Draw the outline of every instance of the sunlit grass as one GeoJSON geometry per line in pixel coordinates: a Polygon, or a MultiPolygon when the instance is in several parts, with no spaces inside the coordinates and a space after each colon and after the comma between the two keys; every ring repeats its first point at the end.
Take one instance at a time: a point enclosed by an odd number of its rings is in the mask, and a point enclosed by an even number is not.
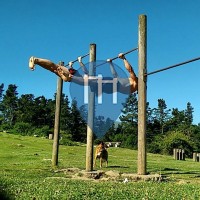
{"type": "MultiPolygon", "coordinates": [[[[0,133],[0,183],[1,199],[7,195],[7,199],[11,198],[16,199],[103,199],[177,199],[199,199],[200,193],[199,185],[200,181],[200,163],[194,162],[190,158],[185,161],[175,161],[172,156],[168,156],[153,154],[148,154],[147,171],[152,174],[157,173],[167,175],[170,179],[166,182],[129,182],[125,184],[121,182],[113,182],[109,181],[103,182],[74,180],[67,178],[64,173],[56,173],[51,166],[52,141],[47,139],[0,133]],[[58,179],[50,177],[62,177],[58,179]]],[[[109,167],[102,170],[116,170],[122,173],[137,173],[137,151],[128,149],[118,148],[109,148],[109,167]]],[[[86,146],[59,146],[59,165],[58,169],[73,167],[85,169],[85,162],[86,146]]]]}

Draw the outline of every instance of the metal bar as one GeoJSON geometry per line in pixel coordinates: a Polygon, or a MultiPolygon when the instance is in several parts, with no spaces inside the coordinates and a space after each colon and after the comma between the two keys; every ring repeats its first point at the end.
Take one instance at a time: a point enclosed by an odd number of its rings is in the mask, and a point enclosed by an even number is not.
{"type": "MultiPolygon", "coordinates": [[[[124,54],[125,55],[137,50],[138,50],[138,47],[135,48],[130,50],[122,54],[124,54]]],[[[105,64],[109,62],[107,61],[104,62],[96,66],[97,67],[105,64]]],[[[115,57],[109,60],[111,60],[112,61],[118,59],[118,56],[115,57]]]]}
{"type": "MultiPolygon", "coordinates": [[[[138,47],[135,48],[130,50],[122,54],[124,54],[125,55],[137,50],[138,50],[138,47]]],[[[118,56],[115,57],[111,59],[112,61],[118,58],[118,56]]]]}
{"type": "MultiPolygon", "coordinates": [[[[83,58],[88,56],[89,54],[90,53],[86,54],[84,56],[80,56],[83,58]]],[[[74,63],[78,61],[78,59],[77,59],[73,61],[70,62],[74,63]]],[[[69,62],[66,66],[65,64],[65,67],[69,66],[69,62]]]]}
{"type": "Polygon", "coordinates": [[[153,71],[149,73],[146,73],[145,76],[151,75],[159,72],[167,70],[173,68],[186,64],[191,63],[189,62],[193,62],[199,60],[200,60],[200,57],[195,58],[184,62],[182,62],[177,64],[167,67],[157,70],[153,71]]]}

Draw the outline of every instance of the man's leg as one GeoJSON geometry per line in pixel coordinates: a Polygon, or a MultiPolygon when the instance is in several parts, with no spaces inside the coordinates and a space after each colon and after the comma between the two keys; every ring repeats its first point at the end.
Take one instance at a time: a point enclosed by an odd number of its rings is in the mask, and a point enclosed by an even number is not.
{"type": "Polygon", "coordinates": [[[51,71],[51,72],[55,72],[53,73],[57,72],[57,67],[58,69],[59,65],[55,64],[49,60],[40,58],[37,58],[32,56],[29,60],[29,68],[32,70],[36,69],[35,68],[35,64],[39,65],[44,68],[51,71]]]}

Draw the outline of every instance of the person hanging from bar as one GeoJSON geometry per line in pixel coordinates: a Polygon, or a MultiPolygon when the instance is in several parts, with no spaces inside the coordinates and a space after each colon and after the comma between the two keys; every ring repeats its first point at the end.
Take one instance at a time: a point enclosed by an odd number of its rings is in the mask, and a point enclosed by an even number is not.
{"type": "MultiPolygon", "coordinates": [[[[63,81],[68,82],[73,82],[80,85],[84,85],[85,81],[83,76],[76,70],[72,67],[73,63],[69,61],[69,69],[64,66],[63,66],[56,64],[49,60],[40,58],[32,57],[29,60],[29,69],[34,70],[36,64],[54,73],[62,79],[63,81]]],[[[129,73],[129,78],[124,78],[118,77],[111,59],[106,60],[110,63],[111,72],[113,75],[113,77],[117,79],[117,89],[120,93],[129,94],[137,91],[138,87],[138,79],[132,67],[128,61],[123,53],[118,54],[118,58],[122,59],[125,66],[125,67],[129,73]]],[[[112,87],[108,86],[112,84],[103,84],[103,92],[109,94],[113,93],[112,87]]],[[[86,67],[85,66],[82,62],[81,57],[79,57],[78,60],[82,69],[84,73],[84,75],[88,76],[88,72],[86,67]]],[[[97,84],[97,79],[92,79],[94,80],[90,80],[90,82],[95,83],[96,86],[97,84]]],[[[103,79],[108,80],[114,79],[111,77],[103,77],[103,79]]]]}
{"type": "Polygon", "coordinates": [[[120,83],[119,86],[119,87],[123,87],[127,86],[127,84],[129,84],[130,90],[131,93],[136,92],[138,89],[138,78],[135,73],[132,67],[128,61],[123,53],[120,53],[118,56],[118,58],[122,59],[124,63],[125,68],[126,68],[129,73],[129,76],[131,76],[127,79],[118,77],[118,76],[117,72],[116,72],[113,64],[111,59],[106,60],[111,63],[110,64],[111,71],[113,75],[113,77],[116,77],[120,83]],[[128,83],[126,82],[128,81],[128,83]]]}

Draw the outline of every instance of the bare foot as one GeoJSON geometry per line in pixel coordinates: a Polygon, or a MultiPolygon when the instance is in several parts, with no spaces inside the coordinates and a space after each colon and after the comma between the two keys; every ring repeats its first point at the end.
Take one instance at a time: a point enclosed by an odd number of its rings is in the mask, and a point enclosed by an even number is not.
{"type": "Polygon", "coordinates": [[[35,69],[35,65],[34,60],[35,62],[35,58],[32,56],[29,60],[29,67],[32,71],[33,70],[35,69]]]}

